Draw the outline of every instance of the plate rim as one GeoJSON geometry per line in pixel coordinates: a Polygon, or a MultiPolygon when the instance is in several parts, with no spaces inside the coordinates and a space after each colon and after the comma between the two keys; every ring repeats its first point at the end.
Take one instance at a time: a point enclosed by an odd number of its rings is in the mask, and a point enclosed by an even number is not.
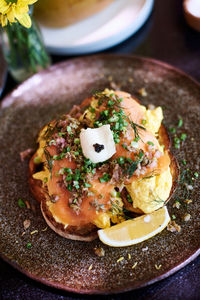
{"type": "Polygon", "coordinates": [[[14,262],[10,261],[7,257],[0,253],[0,257],[3,261],[7,263],[15,269],[32,280],[45,285],[46,286],[63,291],[70,292],[75,293],[73,294],[92,295],[113,295],[121,293],[124,293],[140,289],[149,286],[166,278],[172,275],[180,270],[191,262],[200,255],[200,247],[193,255],[188,257],[185,261],[175,267],[162,275],[145,283],[133,288],[132,287],[126,288],[118,288],[114,290],[107,290],[101,291],[93,290],[86,289],[88,290],[80,289],[78,290],[74,288],[70,288],[58,283],[51,283],[51,281],[43,279],[43,278],[32,275],[30,272],[26,271],[19,266],[19,265],[14,262]]]}
{"type": "MultiPolygon", "coordinates": [[[[108,295],[113,294],[122,293],[135,290],[150,285],[166,278],[183,268],[200,255],[200,248],[198,248],[193,254],[188,256],[183,262],[177,265],[173,268],[167,272],[153,279],[133,288],[132,287],[124,288],[118,288],[114,290],[110,290],[110,289],[102,291],[98,290],[85,290],[66,287],[65,285],[57,283],[52,283],[51,281],[32,275],[29,271],[22,268],[16,263],[5,256],[4,254],[0,253],[0,258],[23,274],[35,281],[36,281],[50,287],[78,294],[99,295],[108,295]]],[[[2,99],[0,106],[0,110],[2,110],[4,105],[11,97],[14,100],[10,102],[8,106],[12,105],[15,100],[12,94],[13,92],[27,84],[27,82],[34,80],[34,77],[45,74],[50,74],[59,68],[63,68],[67,65],[73,64],[80,61],[87,61],[90,59],[101,59],[113,57],[116,57],[116,59],[134,59],[151,63],[161,66],[181,75],[193,82],[200,90],[200,83],[194,78],[183,71],[167,63],[157,60],[157,59],[140,56],[134,55],[114,54],[100,54],[96,55],[90,55],[82,57],[69,59],[65,61],[60,62],[51,66],[47,69],[40,72],[34,75],[22,83],[17,85],[17,87],[15,88],[2,99]]]]}
{"type": "Polygon", "coordinates": [[[200,81],[199,81],[191,75],[186,73],[185,71],[179,68],[168,63],[155,58],[153,58],[146,56],[127,54],[108,53],[104,54],[89,54],[84,56],[78,57],[69,58],[51,65],[51,66],[46,69],[39,72],[33,75],[21,83],[19,83],[7,94],[1,99],[0,104],[0,110],[2,109],[4,105],[8,98],[10,98],[15,91],[27,84],[28,81],[34,80],[37,76],[50,73],[54,71],[56,69],[64,67],[65,65],[69,65],[72,63],[84,60],[95,59],[99,59],[115,57],[117,59],[136,59],[141,61],[145,61],[161,66],[170,70],[183,76],[191,81],[200,88],[200,81]]]}

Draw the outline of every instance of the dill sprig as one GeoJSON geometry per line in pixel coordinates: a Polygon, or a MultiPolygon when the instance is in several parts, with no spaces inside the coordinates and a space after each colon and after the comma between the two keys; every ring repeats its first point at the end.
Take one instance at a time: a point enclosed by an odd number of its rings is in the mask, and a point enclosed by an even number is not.
{"type": "Polygon", "coordinates": [[[131,177],[136,170],[138,166],[138,164],[142,161],[140,160],[136,160],[138,161],[134,161],[128,165],[127,169],[126,170],[127,175],[128,173],[129,179],[131,177]]]}
{"type": "Polygon", "coordinates": [[[113,215],[117,215],[115,214],[123,213],[123,209],[115,203],[113,202],[112,201],[110,210],[112,214],[113,215]]]}
{"type": "Polygon", "coordinates": [[[152,195],[154,199],[153,198],[152,202],[155,202],[159,204],[161,203],[164,204],[165,200],[161,199],[158,194],[154,192],[151,190],[150,191],[151,196],[152,195]]]}
{"type": "Polygon", "coordinates": [[[154,170],[148,173],[143,177],[138,181],[141,181],[147,179],[149,179],[159,175],[156,171],[157,170],[154,170]]]}
{"type": "Polygon", "coordinates": [[[55,123],[55,124],[51,122],[51,123],[48,124],[47,127],[46,131],[44,132],[43,137],[47,140],[51,137],[52,137],[53,134],[57,131],[58,131],[58,122],[55,123]]]}
{"type": "Polygon", "coordinates": [[[187,168],[188,169],[183,169],[180,174],[179,178],[178,183],[181,187],[183,192],[182,197],[184,199],[189,199],[191,190],[191,189],[187,187],[191,186],[192,188],[193,183],[192,174],[191,170],[187,168]]]}
{"type": "Polygon", "coordinates": [[[129,119],[129,121],[131,125],[132,129],[133,128],[135,136],[136,141],[137,140],[141,139],[139,133],[138,129],[146,130],[146,128],[136,123],[135,123],[129,119]]]}
{"type": "Polygon", "coordinates": [[[46,159],[47,164],[51,174],[51,178],[52,178],[52,174],[53,164],[53,158],[49,151],[48,151],[45,147],[44,152],[46,159]]]}

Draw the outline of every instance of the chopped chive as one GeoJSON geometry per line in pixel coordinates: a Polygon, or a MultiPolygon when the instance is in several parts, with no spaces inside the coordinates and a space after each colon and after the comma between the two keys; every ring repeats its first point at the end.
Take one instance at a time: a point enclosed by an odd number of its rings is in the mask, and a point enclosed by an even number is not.
{"type": "Polygon", "coordinates": [[[59,156],[58,155],[54,155],[53,158],[53,160],[59,160],[59,156]]]}
{"type": "Polygon", "coordinates": [[[180,144],[176,144],[173,146],[177,149],[180,149],[180,144]]]}
{"type": "Polygon", "coordinates": [[[64,168],[64,172],[68,173],[72,173],[72,169],[70,168],[66,168],[68,167],[64,168]]]}
{"type": "Polygon", "coordinates": [[[176,127],[180,128],[183,124],[183,120],[180,118],[178,122],[178,126],[176,127]]]}
{"type": "Polygon", "coordinates": [[[87,187],[91,187],[91,184],[85,183],[84,182],[84,186],[87,187]]]}
{"type": "Polygon", "coordinates": [[[60,132],[57,134],[61,137],[66,135],[66,132],[60,132]]]}
{"type": "Polygon", "coordinates": [[[56,141],[53,139],[49,142],[49,146],[53,145],[51,144],[56,145],[56,141]]]}
{"type": "Polygon", "coordinates": [[[26,245],[27,249],[31,249],[32,245],[29,241],[26,245]]]}
{"type": "Polygon", "coordinates": [[[135,137],[134,141],[137,142],[140,140],[140,137],[135,137]]]}
{"type": "Polygon", "coordinates": [[[110,107],[115,104],[115,102],[111,100],[108,101],[108,106],[110,107]]]}
{"type": "Polygon", "coordinates": [[[72,191],[72,186],[73,185],[69,184],[68,183],[67,188],[69,191],[72,191]]]}
{"type": "Polygon", "coordinates": [[[26,207],[26,205],[22,199],[20,197],[18,200],[18,205],[21,209],[22,208],[26,207]]]}
{"type": "Polygon", "coordinates": [[[187,164],[186,160],[182,160],[182,164],[185,165],[187,164]]]}
{"type": "Polygon", "coordinates": [[[72,179],[72,174],[68,174],[65,179],[65,181],[71,181],[72,179]]]}
{"type": "Polygon", "coordinates": [[[70,147],[68,146],[63,149],[63,153],[71,152],[70,151],[70,147]]]}
{"type": "Polygon", "coordinates": [[[177,137],[174,138],[174,143],[179,144],[180,143],[180,139],[177,137]]]}
{"type": "Polygon", "coordinates": [[[122,144],[122,147],[126,150],[128,150],[127,146],[124,144],[122,144]]]}
{"type": "Polygon", "coordinates": [[[154,146],[154,143],[150,141],[148,141],[147,144],[153,146],[154,146]]]}
{"type": "Polygon", "coordinates": [[[174,134],[175,132],[176,134],[176,129],[174,127],[170,127],[172,128],[169,128],[169,131],[174,134]]]}
{"type": "Polygon", "coordinates": [[[124,158],[125,157],[118,157],[118,159],[117,160],[120,165],[123,165],[125,163],[124,158]]]}
{"type": "Polygon", "coordinates": [[[197,179],[199,176],[198,172],[195,172],[194,175],[197,179]]]}
{"type": "Polygon", "coordinates": [[[133,203],[131,196],[128,194],[127,196],[127,200],[129,203],[133,203]]]}
{"type": "Polygon", "coordinates": [[[140,150],[139,155],[140,159],[141,158],[144,156],[144,152],[140,150]]]}
{"type": "Polygon", "coordinates": [[[186,133],[182,133],[180,137],[181,140],[184,141],[185,141],[186,137],[187,139],[187,134],[186,133]]]}
{"type": "Polygon", "coordinates": [[[90,106],[89,110],[92,114],[93,113],[95,112],[95,108],[94,108],[90,106]]]}
{"type": "Polygon", "coordinates": [[[102,183],[110,181],[111,177],[109,174],[105,173],[102,177],[99,177],[99,181],[102,183]]]}

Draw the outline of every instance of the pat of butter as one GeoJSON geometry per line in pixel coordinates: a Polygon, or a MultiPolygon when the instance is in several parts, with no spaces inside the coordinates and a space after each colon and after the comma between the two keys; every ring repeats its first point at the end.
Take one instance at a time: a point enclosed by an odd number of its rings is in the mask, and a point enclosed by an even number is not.
{"type": "Polygon", "coordinates": [[[98,128],[92,128],[82,129],[80,135],[80,141],[83,153],[85,157],[89,159],[94,163],[103,162],[107,160],[113,156],[115,154],[116,150],[115,143],[114,141],[112,132],[110,128],[110,125],[104,125],[98,128]]]}

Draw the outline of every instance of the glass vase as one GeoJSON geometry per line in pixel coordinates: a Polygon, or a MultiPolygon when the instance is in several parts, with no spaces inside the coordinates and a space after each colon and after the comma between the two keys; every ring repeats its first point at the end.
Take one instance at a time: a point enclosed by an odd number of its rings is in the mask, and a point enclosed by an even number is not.
{"type": "Polygon", "coordinates": [[[21,82],[41,70],[46,68],[50,65],[51,61],[49,56],[45,49],[42,37],[39,28],[35,21],[32,17],[32,25],[29,29],[24,27],[18,23],[9,24],[1,29],[1,33],[2,47],[5,59],[7,62],[9,70],[12,76],[17,82],[21,82]]]}

